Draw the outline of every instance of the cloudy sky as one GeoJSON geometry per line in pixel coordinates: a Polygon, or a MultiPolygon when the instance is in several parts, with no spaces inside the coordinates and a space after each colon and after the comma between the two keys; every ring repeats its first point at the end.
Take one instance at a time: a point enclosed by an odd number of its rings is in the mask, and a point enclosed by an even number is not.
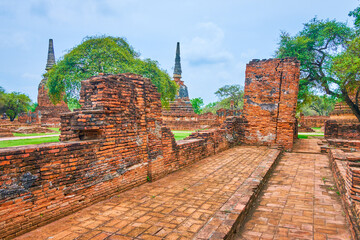
{"type": "Polygon", "coordinates": [[[85,36],[100,35],[107,35],[125,37],[134,48],[145,58],[150,58],[159,62],[162,68],[167,70],[172,76],[175,54],[176,42],[181,42],[181,51],[183,79],[188,87],[190,98],[202,97],[206,103],[218,100],[213,93],[220,87],[227,84],[244,84],[244,76],[246,63],[255,58],[261,59],[273,57],[279,38],[280,31],[284,30],[293,34],[302,29],[303,24],[316,16],[321,19],[335,19],[352,24],[352,19],[347,16],[348,12],[360,5],[359,0],[211,0],[75,0],[0,0],[0,84],[7,92],[18,91],[28,94],[34,102],[37,97],[37,87],[45,70],[49,38],[53,38],[56,59],[60,58],[70,49],[79,44],[85,36]]]}

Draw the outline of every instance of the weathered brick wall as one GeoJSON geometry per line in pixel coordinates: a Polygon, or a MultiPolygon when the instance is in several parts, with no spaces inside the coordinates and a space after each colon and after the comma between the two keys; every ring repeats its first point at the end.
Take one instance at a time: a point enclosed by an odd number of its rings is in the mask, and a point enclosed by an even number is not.
{"type": "Polygon", "coordinates": [[[330,117],[328,116],[300,116],[300,118],[299,123],[309,127],[320,127],[320,128],[324,126],[326,121],[330,119],[330,117]]]}
{"type": "Polygon", "coordinates": [[[360,209],[359,192],[360,186],[359,179],[360,167],[359,169],[360,156],[353,155],[353,153],[346,153],[340,150],[336,149],[330,149],[329,152],[330,164],[335,181],[337,186],[338,192],[341,198],[343,205],[345,209],[345,215],[350,225],[349,229],[352,233],[353,239],[357,239],[360,234],[360,209]]]}
{"type": "Polygon", "coordinates": [[[61,142],[21,147],[0,149],[0,238],[11,238],[101,200],[107,198],[115,193],[163,176],[204,157],[214,154],[239,143],[244,131],[244,123],[238,118],[230,119],[218,130],[203,134],[181,142],[176,142],[170,129],[162,126],[161,109],[161,103],[159,94],[150,80],[137,75],[126,74],[93,77],[82,82],[81,99],[82,108],[74,112],[63,114],[61,120],[61,142]]]}
{"type": "Polygon", "coordinates": [[[297,100],[300,66],[299,62],[294,58],[287,58],[283,59],[253,60],[247,64],[246,71],[244,102],[244,107],[243,112],[248,124],[245,134],[246,142],[250,144],[280,145],[287,149],[292,148],[296,122],[295,115],[297,100]]]}
{"type": "Polygon", "coordinates": [[[360,123],[353,123],[343,124],[338,122],[334,120],[327,120],[325,124],[325,138],[328,139],[337,139],[356,140],[360,140],[360,123]]]}

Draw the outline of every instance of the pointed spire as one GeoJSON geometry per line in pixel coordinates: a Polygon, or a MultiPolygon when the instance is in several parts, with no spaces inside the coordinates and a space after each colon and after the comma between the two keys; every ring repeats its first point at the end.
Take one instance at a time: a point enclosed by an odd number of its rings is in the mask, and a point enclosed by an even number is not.
{"type": "Polygon", "coordinates": [[[47,71],[51,69],[55,63],[55,57],[53,45],[53,39],[49,39],[49,43],[48,54],[47,62],[45,70],[47,71]]]}
{"type": "Polygon", "coordinates": [[[177,42],[176,55],[175,60],[174,75],[180,75],[181,77],[182,69],[181,71],[180,55],[180,44],[181,43],[177,42]]]}

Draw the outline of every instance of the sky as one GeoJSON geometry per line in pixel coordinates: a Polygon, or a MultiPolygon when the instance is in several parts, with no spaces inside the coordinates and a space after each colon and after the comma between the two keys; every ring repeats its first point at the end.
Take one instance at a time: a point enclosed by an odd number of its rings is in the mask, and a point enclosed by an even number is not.
{"type": "Polygon", "coordinates": [[[141,58],[150,58],[159,62],[160,66],[172,76],[175,56],[176,42],[180,42],[182,71],[182,79],[188,87],[190,98],[202,97],[206,104],[218,100],[213,92],[225,85],[237,84],[244,85],[246,63],[253,59],[273,58],[281,31],[286,31],[293,35],[302,30],[303,24],[315,17],[322,19],[335,19],[352,25],[353,19],[347,16],[349,12],[360,5],[359,0],[204,0],[184,0],[180,1],[170,0],[0,0],[0,85],[8,92],[17,91],[27,94],[35,103],[37,99],[37,89],[45,69],[49,39],[53,38],[56,60],[58,60],[71,49],[80,43],[85,36],[104,35],[125,37],[135,50],[141,53],[141,58]]]}

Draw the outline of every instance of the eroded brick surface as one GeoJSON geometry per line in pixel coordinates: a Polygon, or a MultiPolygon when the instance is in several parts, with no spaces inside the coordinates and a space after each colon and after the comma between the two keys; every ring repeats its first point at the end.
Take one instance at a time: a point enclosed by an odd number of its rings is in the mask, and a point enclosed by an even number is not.
{"type": "Polygon", "coordinates": [[[203,228],[216,211],[220,210],[236,191],[241,187],[246,191],[246,186],[242,186],[247,179],[264,161],[268,161],[269,155],[278,151],[261,147],[237,147],[199,161],[188,168],[181,170],[153,183],[149,183],[125,192],[105,201],[96,204],[64,218],[19,237],[18,239],[71,239],[78,237],[82,239],[102,239],[109,237],[108,239],[190,239],[203,228]]]}
{"type": "MultiPolygon", "coordinates": [[[[237,239],[351,239],[341,203],[334,183],[329,165],[329,158],[325,155],[310,153],[285,153],[278,165],[275,169],[253,214],[240,233],[238,234],[237,239]]],[[[307,148],[313,151],[316,147],[316,142],[303,139],[298,146],[307,146],[300,150],[303,151],[307,148]]],[[[294,151],[298,150],[295,145],[294,151]]]]}
{"type": "Polygon", "coordinates": [[[296,120],[295,115],[297,100],[300,66],[299,62],[294,58],[286,58],[282,59],[253,60],[246,65],[246,73],[244,97],[244,115],[247,120],[248,124],[245,134],[246,142],[250,144],[276,145],[280,145],[287,149],[291,149],[293,144],[293,140],[296,128],[296,120]]]}

